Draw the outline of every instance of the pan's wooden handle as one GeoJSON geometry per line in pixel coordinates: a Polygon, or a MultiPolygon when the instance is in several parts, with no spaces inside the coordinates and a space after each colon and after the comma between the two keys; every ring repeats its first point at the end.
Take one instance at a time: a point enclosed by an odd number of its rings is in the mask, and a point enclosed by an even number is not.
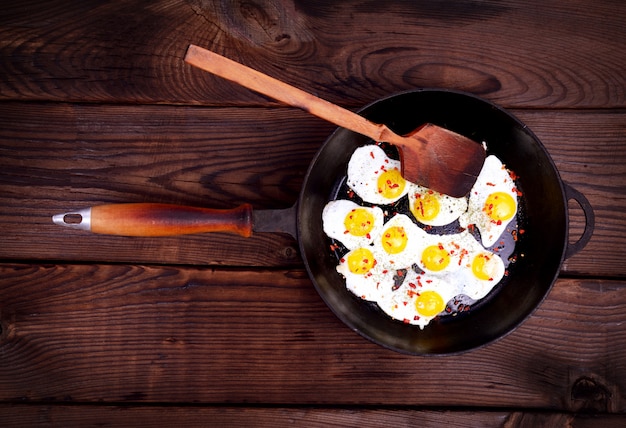
{"type": "Polygon", "coordinates": [[[130,204],[119,204],[101,205],[71,213],[62,214],[52,217],[55,223],[66,226],[89,230],[95,233],[102,234],[128,236],[167,236],[211,232],[231,232],[248,238],[252,233],[252,207],[247,203],[235,208],[223,210],[154,203],[132,203],[130,204]]]}
{"type": "Polygon", "coordinates": [[[343,108],[253,69],[215,53],[192,44],[188,48],[185,58],[185,62],[206,71],[294,107],[301,109],[337,125],[369,137],[376,141],[384,141],[401,146],[407,145],[406,139],[396,134],[383,124],[376,124],[353,112],[343,108]]]}

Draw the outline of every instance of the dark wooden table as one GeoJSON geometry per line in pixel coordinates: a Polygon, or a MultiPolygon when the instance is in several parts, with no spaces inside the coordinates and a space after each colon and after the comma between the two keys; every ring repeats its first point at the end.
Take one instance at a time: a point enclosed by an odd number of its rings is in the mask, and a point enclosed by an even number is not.
{"type": "MultiPolygon", "coordinates": [[[[328,1],[280,0],[43,1],[13,0],[0,5],[0,426],[32,426],[285,426],[624,426],[626,422],[626,275],[626,2],[614,0],[492,1],[328,1]],[[454,356],[414,357],[387,350],[350,331],[323,303],[305,272],[294,239],[282,234],[259,234],[247,239],[221,233],[167,238],[102,237],[53,225],[52,214],[105,203],[156,202],[227,208],[249,201],[255,209],[290,207],[296,200],[309,162],[335,126],[185,65],[182,59],[189,43],[207,47],[353,110],[390,93],[421,87],[453,88],[479,95],[511,111],[539,135],[565,181],[584,193],[596,211],[596,230],[585,250],[566,260],[549,296],[522,326],[506,337],[484,348],[454,356]]],[[[583,229],[584,214],[575,202],[569,202],[570,238],[573,242],[583,229]]]]}

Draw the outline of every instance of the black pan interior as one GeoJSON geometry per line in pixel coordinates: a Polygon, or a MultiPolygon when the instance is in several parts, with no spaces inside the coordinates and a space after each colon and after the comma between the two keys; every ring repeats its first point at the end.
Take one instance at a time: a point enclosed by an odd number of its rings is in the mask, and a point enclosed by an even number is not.
{"type": "Polygon", "coordinates": [[[321,211],[332,195],[339,179],[344,176],[350,156],[356,148],[368,142],[368,138],[344,129],[339,129],[329,137],[316,156],[306,175],[298,206],[298,236],[301,253],[310,276],[320,295],[333,312],[349,327],[374,342],[397,351],[412,354],[442,354],[462,352],[484,345],[509,333],[535,309],[547,294],[559,271],[566,245],[567,227],[567,207],[563,186],[557,171],[545,148],[526,126],[507,112],[480,98],[456,91],[423,89],[398,94],[378,101],[364,108],[360,113],[374,122],[384,123],[398,133],[403,134],[426,122],[431,122],[470,137],[476,141],[486,141],[490,153],[495,154],[518,175],[518,183],[523,192],[524,217],[522,226],[524,231],[516,245],[517,261],[509,266],[509,275],[504,286],[496,288],[487,301],[459,317],[446,317],[432,322],[422,330],[390,318],[373,304],[362,301],[346,289],[342,278],[335,270],[337,259],[330,249],[322,228],[321,211]]]}

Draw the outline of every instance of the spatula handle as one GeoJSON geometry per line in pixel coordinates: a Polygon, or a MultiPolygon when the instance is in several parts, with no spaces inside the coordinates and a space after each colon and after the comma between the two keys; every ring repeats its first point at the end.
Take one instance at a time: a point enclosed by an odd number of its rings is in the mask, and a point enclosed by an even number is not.
{"type": "Polygon", "coordinates": [[[206,71],[294,107],[299,108],[325,120],[371,138],[376,141],[384,141],[401,146],[405,143],[404,139],[391,131],[387,126],[371,122],[357,114],[260,72],[215,53],[191,44],[188,49],[185,58],[185,62],[206,71]]]}
{"type": "Polygon", "coordinates": [[[153,203],[131,203],[127,204],[118,204],[100,205],[78,211],[55,215],[53,219],[54,223],[79,229],[89,230],[94,233],[111,235],[152,237],[211,232],[227,232],[249,237],[252,232],[252,207],[248,204],[243,204],[236,208],[224,210],[153,203]]]}

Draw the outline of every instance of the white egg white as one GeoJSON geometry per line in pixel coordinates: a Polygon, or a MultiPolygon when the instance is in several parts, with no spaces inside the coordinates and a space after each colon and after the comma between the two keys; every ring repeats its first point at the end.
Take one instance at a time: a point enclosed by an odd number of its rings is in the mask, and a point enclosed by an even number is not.
{"type": "Polygon", "coordinates": [[[365,201],[374,204],[390,204],[398,200],[407,193],[409,187],[405,185],[403,191],[394,198],[388,198],[379,192],[378,183],[378,179],[383,171],[396,169],[401,171],[401,162],[390,158],[386,155],[383,149],[376,145],[367,145],[356,149],[351,158],[348,164],[347,175],[347,184],[355,193],[365,201]]]}
{"type": "Polygon", "coordinates": [[[459,198],[455,198],[429,189],[413,183],[408,183],[408,197],[411,210],[418,221],[426,225],[435,226],[443,226],[451,223],[458,219],[460,215],[464,213],[467,209],[467,198],[463,197],[459,198]],[[428,215],[424,216],[425,208],[422,206],[423,200],[432,198],[438,206],[438,213],[432,218],[428,215]]]}
{"type": "Polygon", "coordinates": [[[363,207],[350,200],[335,200],[327,203],[322,212],[323,228],[324,232],[331,238],[338,240],[348,249],[354,249],[358,247],[369,245],[380,236],[384,222],[384,215],[382,209],[378,207],[363,207]],[[363,209],[371,213],[374,219],[372,229],[368,234],[361,236],[356,236],[348,232],[344,224],[346,218],[354,209],[363,209]]]}
{"type": "Polygon", "coordinates": [[[518,205],[516,186],[509,173],[498,158],[493,155],[489,155],[485,160],[484,164],[470,193],[467,212],[460,216],[459,220],[461,227],[467,227],[472,224],[476,226],[480,233],[482,243],[484,247],[489,247],[495,244],[506,229],[508,225],[515,217],[509,220],[501,222],[497,222],[490,218],[484,209],[485,203],[490,194],[497,192],[502,192],[508,194],[514,199],[516,212],[518,205]]]}

